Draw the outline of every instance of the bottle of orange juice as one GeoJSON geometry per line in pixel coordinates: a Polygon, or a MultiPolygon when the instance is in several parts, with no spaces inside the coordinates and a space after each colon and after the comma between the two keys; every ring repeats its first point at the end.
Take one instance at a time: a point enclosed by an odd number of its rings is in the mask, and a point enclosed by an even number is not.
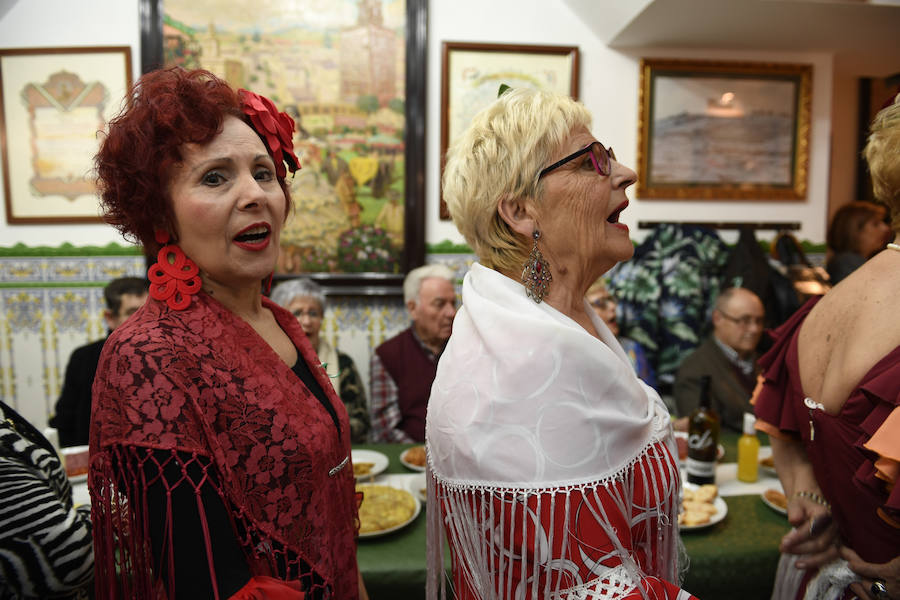
{"type": "Polygon", "coordinates": [[[746,482],[755,482],[758,478],[758,456],[760,444],[758,439],[755,434],[755,425],[756,417],[751,413],[744,413],[743,428],[743,434],[739,440],[737,449],[738,457],[738,461],[737,476],[738,480],[746,482]]]}

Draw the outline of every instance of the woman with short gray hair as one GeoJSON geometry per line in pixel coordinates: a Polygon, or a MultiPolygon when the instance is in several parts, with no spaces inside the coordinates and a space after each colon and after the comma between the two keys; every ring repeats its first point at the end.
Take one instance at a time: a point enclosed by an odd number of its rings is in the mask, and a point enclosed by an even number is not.
{"type": "Polygon", "coordinates": [[[348,413],[350,424],[351,443],[366,443],[370,426],[370,420],[365,389],[352,359],[332,346],[320,335],[326,306],[325,295],[321,287],[309,278],[299,278],[281,282],[272,291],[271,300],[285,308],[295,316],[315,349],[323,367],[326,371],[334,389],[344,404],[348,413]]]}

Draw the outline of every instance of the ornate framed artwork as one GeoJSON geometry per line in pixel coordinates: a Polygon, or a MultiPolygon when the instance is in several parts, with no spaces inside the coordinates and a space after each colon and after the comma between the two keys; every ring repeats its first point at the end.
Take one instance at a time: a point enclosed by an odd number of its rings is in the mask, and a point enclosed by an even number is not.
{"type": "Polygon", "coordinates": [[[101,222],[92,161],[99,145],[98,134],[117,111],[131,83],[131,56],[129,47],[79,47],[71,48],[0,49],[0,133],[7,224],[101,222]]]}
{"type": "MultiPolygon", "coordinates": [[[[579,90],[578,70],[579,52],[577,47],[565,46],[496,44],[456,42],[442,42],[441,134],[441,175],[443,171],[447,149],[468,124],[476,113],[496,99],[501,84],[517,87],[534,87],[567,94],[577,99],[579,90]]],[[[440,217],[445,220],[450,218],[442,198],[440,205],[440,217]]]]}
{"type": "Polygon", "coordinates": [[[695,61],[691,60],[645,59],[641,60],[637,196],[643,198],[670,199],[712,199],[801,200],[806,198],[808,173],[812,66],[800,64],[695,61]]]}
{"type": "Polygon", "coordinates": [[[247,11],[244,4],[227,0],[141,0],[142,30],[142,71],[173,65],[211,70],[237,88],[246,88],[267,96],[296,120],[295,147],[303,168],[290,181],[295,210],[283,231],[277,278],[284,278],[303,273],[329,285],[356,287],[364,291],[397,284],[407,270],[424,263],[424,109],[426,30],[426,0],[336,0],[327,4],[314,0],[274,0],[247,11]]]}

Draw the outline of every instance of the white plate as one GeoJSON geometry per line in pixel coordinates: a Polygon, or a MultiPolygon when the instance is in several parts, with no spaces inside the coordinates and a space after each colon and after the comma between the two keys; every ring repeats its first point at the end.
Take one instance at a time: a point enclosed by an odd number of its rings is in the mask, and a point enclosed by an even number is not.
{"type": "Polygon", "coordinates": [[[762,473],[763,473],[773,477],[778,477],[777,473],[774,466],[768,466],[762,463],[763,459],[772,458],[772,452],[771,447],[766,447],[761,447],[759,453],[759,461],[760,459],[759,468],[762,473]]]}
{"type": "Polygon", "coordinates": [[[70,483],[78,483],[87,481],[87,477],[88,477],[87,473],[84,473],[84,474],[73,476],[68,477],[70,483]]]}
{"type": "MultiPolygon", "coordinates": [[[[767,497],[766,499],[765,492],[760,494],[760,497],[765,504],[770,508],[775,511],[781,514],[786,516],[787,512],[786,508],[783,508],[769,501],[767,497]]],[[[780,491],[779,489],[775,491],[780,491]]]]}
{"type": "Polygon", "coordinates": [[[409,475],[408,484],[408,490],[414,496],[418,498],[423,502],[427,502],[427,483],[425,473],[419,474],[409,475]]]}
{"type": "MultiPolygon", "coordinates": [[[[722,521],[727,514],[728,510],[727,504],[725,502],[720,496],[717,496],[713,503],[714,508],[716,508],[716,512],[712,515],[709,521],[705,523],[696,525],[679,525],[679,530],[682,532],[704,529],[712,526],[722,521]]],[[[684,483],[685,489],[696,489],[696,484],[684,483]]]]}
{"type": "MultiPolygon", "coordinates": [[[[385,529],[377,531],[363,533],[359,533],[358,538],[370,538],[383,536],[403,528],[413,522],[417,517],[421,511],[421,503],[417,494],[410,493],[407,489],[394,488],[409,494],[414,501],[415,506],[412,514],[408,520],[395,526],[385,529]]],[[[366,484],[360,484],[357,487],[365,491],[366,484]]],[[[391,487],[395,486],[387,486],[391,487]]]]}
{"type": "Polygon", "coordinates": [[[380,452],[370,450],[358,449],[352,449],[351,454],[352,464],[365,463],[374,463],[372,469],[367,473],[362,475],[356,476],[356,479],[364,479],[373,477],[383,472],[389,466],[389,461],[388,457],[380,452]]]}
{"type": "Polygon", "coordinates": [[[406,453],[413,448],[408,448],[401,453],[400,458],[401,463],[408,468],[415,471],[424,472],[425,470],[425,466],[421,466],[411,463],[406,460],[406,453]]]}

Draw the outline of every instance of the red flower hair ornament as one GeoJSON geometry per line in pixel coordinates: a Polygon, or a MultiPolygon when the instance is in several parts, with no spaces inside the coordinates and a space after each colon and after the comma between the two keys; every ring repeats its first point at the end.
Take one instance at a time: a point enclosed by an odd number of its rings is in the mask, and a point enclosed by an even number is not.
{"type": "Polygon", "coordinates": [[[293,133],[295,126],[294,120],[287,114],[278,110],[272,101],[265,97],[241,88],[239,92],[243,112],[250,118],[252,128],[260,135],[275,163],[277,176],[282,178],[286,176],[285,163],[292,173],[301,168],[299,161],[293,150],[293,133]]]}

